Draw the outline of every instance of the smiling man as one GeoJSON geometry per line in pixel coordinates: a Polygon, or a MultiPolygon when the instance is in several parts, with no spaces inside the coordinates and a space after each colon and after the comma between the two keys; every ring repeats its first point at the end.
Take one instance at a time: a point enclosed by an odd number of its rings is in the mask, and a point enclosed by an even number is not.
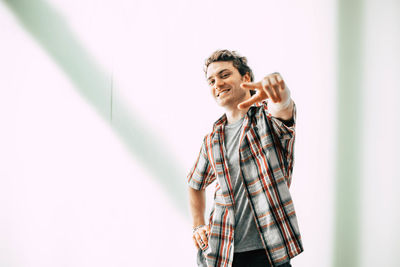
{"type": "Polygon", "coordinates": [[[205,71],[211,93],[218,105],[225,109],[225,114],[214,123],[212,132],[206,135],[203,141],[199,155],[188,176],[190,206],[193,219],[193,239],[198,251],[198,266],[232,267],[249,266],[253,267],[264,266],[290,266],[290,259],[301,253],[303,249],[295,212],[289,189],[292,177],[296,111],[294,103],[290,96],[290,92],[279,73],[268,74],[261,82],[253,82],[253,74],[247,63],[247,59],[233,51],[225,50],[217,50],[206,60],[205,71]],[[213,207],[207,225],[204,218],[205,208],[205,188],[216,179],[216,184],[213,207]]]}

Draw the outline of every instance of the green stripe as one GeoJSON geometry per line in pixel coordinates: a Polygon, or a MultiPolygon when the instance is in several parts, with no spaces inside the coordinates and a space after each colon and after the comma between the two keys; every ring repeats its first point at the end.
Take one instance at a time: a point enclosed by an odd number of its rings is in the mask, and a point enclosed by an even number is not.
{"type": "Polygon", "coordinates": [[[362,106],[362,87],[362,20],[363,6],[361,0],[338,0],[338,7],[338,111],[336,175],[336,199],[334,243],[334,267],[343,267],[348,266],[355,267],[359,266],[360,218],[360,185],[361,181],[360,172],[361,141],[362,133],[361,128],[362,116],[361,112],[362,106]]]}

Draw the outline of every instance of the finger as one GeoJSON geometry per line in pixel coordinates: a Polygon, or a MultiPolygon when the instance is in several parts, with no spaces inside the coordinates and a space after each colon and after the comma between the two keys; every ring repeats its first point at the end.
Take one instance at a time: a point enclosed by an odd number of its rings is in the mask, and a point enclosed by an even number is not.
{"type": "Polygon", "coordinates": [[[254,83],[248,82],[250,83],[241,83],[240,87],[241,86],[244,89],[250,89],[248,90],[255,89],[260,89],[260,90],[262,89],[262,85],[261,82],[254,83]]]}
{"type": "Polygon", "coordinates": [[[285,83],[282,78],[280,74],[276,74],[275,77],[280,86],[280,90],[284,90],[286,85],[285,84],[285,83]]]}
{"type": "Polygon", "coordinates": [[[276,102],[277,98],[270,84],[269,77],[265,77],[262,82],[263,86],[263,90],[273,102],[276,102]]]}
{"type": "Polygon", "coordinates": [[[209,238],[210,232],[210,226],[208,225],[206,227],[207,235],[209,238]]]}
{"type": "Polygon", "coordinates": [[[198,233],[198,231],[196,231],[194,235],[194,237],[196,241],[198,247],[201,248],[203,245],[203,243],[198,233]]]}
{"type": "Polygon", "coordinates": [[[250,98],[244,101],[239,104],[238,103],[238,108],[243,110],[248,108],[255,103],[260,102],[262,100],[258,91],[257,93],[250,98]]]}
{"type": "Polygon", "coordinates": [[[195,245],[198,250],[200,248],[196,239],[194,235],[192,237],[195,245]]]}
{"type": "Polygon", "coordinates": [[[197,232],[196,230],[195,236],[198,246],[203,249],[205,247],[205,243],[202,239],[199,233],[199,229],[197,232]]]}
{"type": "Polygon", "coordinates": [[[201,228],[199,232],[201,238],[205,246],[209,245],[208,244],[208,237],[206,235],[206,229],[202,228],[201,228]]]}
{"type": "Polygon", "coordinates": [[[279,87],[279,83],[277,81],[275,77],[275,75],[273,75],[269,77],[269,82],[271,90],[275,96],[276,102],[280,102],[281,100],[279,87]]]}

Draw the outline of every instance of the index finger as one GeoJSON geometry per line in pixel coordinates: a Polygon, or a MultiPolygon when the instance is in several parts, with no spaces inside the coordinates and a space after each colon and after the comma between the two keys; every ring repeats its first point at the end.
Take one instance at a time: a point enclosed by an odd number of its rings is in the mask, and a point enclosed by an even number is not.
{"type": "Polygon", "coordinates": [[[260,82],[255,83],[249,82],[244,82],[246,83],[241,83],[240,86],[244,89],[258,89],[262,90],[262,83],[260,82]]]}
{"type": "Polygon", "coordinates": [[[260,102],[262,100],[260,94],[257,93],[250,98],[238,104],[238,108],[242,110],[249,108],[249,107],[255,103],[260,102]]]}

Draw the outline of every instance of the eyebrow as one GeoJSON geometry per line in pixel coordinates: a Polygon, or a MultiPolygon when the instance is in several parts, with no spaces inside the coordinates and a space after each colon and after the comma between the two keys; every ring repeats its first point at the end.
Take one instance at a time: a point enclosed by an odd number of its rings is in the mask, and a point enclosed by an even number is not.
{"type": "MultiPolygon", "coordinates": [[[[229,69],[223,69],[216,74],[219,75],[223,72],[228,70],[229,72],[229,69]]],[[[214,76],[211,76],[206,79],[209,80],[214,76]]]]}

